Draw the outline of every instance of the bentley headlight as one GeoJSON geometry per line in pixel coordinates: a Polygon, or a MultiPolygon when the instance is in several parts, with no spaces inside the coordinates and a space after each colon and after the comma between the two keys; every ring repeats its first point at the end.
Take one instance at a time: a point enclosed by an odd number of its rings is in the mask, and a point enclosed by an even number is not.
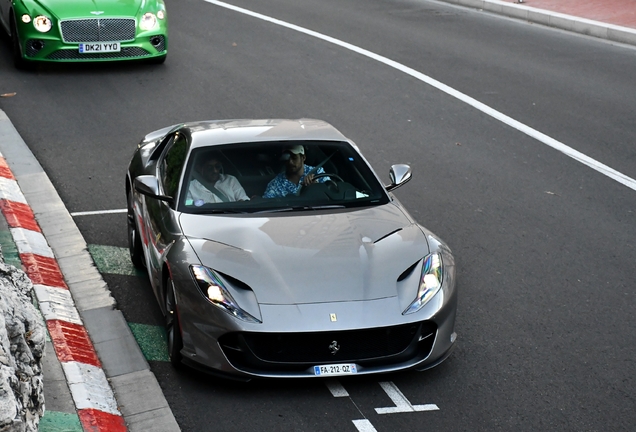
{"type": "Polygon", "coordinates": [[[48,32],[52,27],[52,23],[51,21],[48,17],[42,15],[36,16],[33,21],[33,24],[35,28],[35,29],[43,33],[44,33],[48,32]]]}
{"type": "Polygon", "coordinates": [[[196,265],[192,265],[190,268],[193,276],[196,282],[203,293],[211,303],[233,316],[244,321],[256,323],[260,323],[260,321],[239,307],[227,289],[226,289],[218,276],[214,271],[204,266],[196,265]]]}
{"type": "Polygon", "coordinates": [[[441,255],[438,253],[433,253],[424,258],[417,295],[415,299],[403,313],[406,314],[417,312],[441,289],[443,276],[443,265],[441,255]]]}
{"type": "Polygon", "coordinates": [[[142,16],[140,20],[139,27],[143,30],[150,30],[154,28],[157,24],[157,18],[155,14],[148,12],[142,16]]]}

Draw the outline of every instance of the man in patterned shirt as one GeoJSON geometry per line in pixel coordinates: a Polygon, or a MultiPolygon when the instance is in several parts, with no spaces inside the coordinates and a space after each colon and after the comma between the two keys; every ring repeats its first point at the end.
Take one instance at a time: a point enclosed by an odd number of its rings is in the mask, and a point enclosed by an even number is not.
{"type": "Polygon", "coordinates": [[[285,161],[285,172],[278,174],[275,178],[271,180],[267,186],[263,198],[270,198],[283,197],[290,194],[293,195],[297,193],[300,188],[316,182],[324,182],[328,180],[328,177],[324,177],[314,180],[314,174],[321,174],[325,172],[322,168],[318,168],[314,173],[309,173],[315,168],[304,164],[306,158],[304,146],[300,145],[296,145],[286,148],[283,152],[283,158],[285,161]]]}

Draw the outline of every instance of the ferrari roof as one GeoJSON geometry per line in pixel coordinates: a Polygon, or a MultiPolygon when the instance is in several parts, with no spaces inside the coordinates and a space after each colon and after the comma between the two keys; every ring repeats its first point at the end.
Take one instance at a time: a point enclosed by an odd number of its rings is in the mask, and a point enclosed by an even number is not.
{"type": "Polygon", "coordinates": [[[297,141],[310,140],[333,141],[348,141],[346,137],[331,125],[321,120],[311,119],[238,119],[236,120],[219,120],[192,122],[184,124],[184,128],[190,131],[194,147],[233,143],[280,141],[297,141]]]}

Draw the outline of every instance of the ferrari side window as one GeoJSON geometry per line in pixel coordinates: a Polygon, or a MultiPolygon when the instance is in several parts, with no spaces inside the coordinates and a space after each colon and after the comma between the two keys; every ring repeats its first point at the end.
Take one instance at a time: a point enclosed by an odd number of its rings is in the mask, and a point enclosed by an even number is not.
{"type": "Polygon", "coordinates": [[[164,193],[169,196],[175,197],[177,191],[186,156],[187,144],[186,138],[182,135],[176,134],[172,145],[168,150],[163,161],[161,168],[161,180],[163,184],[164,193]]]}

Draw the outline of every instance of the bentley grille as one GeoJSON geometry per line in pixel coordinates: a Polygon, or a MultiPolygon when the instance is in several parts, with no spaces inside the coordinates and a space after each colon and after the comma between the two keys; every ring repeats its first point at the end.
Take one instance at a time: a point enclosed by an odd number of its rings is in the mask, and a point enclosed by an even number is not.
{"type": "Polygon", "coordinates": [[[80,54],[77,49],[70,49],[58,50],[48,55],[46,59],[57,60],[80,60],[113,59],[125,59],[142,58],[150,55],[150,53],[143,48],[133,47],[128,48],[122,48],[121,52],[103,53],[80,54]]]}
{"type": "Polygon", "coordinates": [[[63,41],[68,43],[83,42],[104,42],[121,41],[119,42],[131,41],[135,39],[135,20],[131,18],[92,18],[90,19],[64,20],[60,22],[63,41]]]}

